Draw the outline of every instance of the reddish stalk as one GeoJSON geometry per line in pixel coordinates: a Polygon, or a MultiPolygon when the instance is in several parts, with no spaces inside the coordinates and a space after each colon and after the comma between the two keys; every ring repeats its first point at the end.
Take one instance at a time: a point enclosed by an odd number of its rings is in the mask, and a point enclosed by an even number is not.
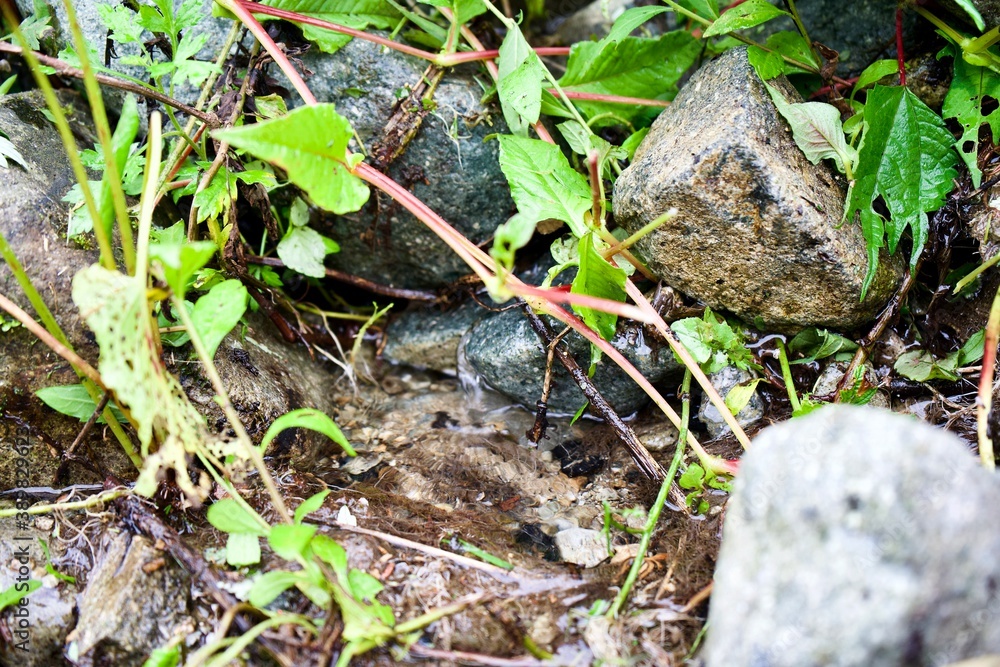
{"type": "MultiPolygon", "coordinates": [[[[665,108],[669,106],[669,101],[602,94],[574,91],[563,89],[563,94],[570,99],[628,105],[634,105],[665,108]]],[[[556,94],[555,89],[548,89],[549,93],[556,94]]]]}
{"type": "Polygon", "coordinates": [[[989,416],[992,408],[993,384],[998,343],[1000,336],[1000,290],[999,288],[992,303],[984,338],[984,352],[976,407],[977,417],[977,429],[980,457],[985,468],[992,471],[996,467],[993,441],[989,434],[989,416]]]}
{"type": "MultiPolygon", "coordinates": [[[[447,57],[447,63],[437,63],[446,66],[469,62],[497,59],[499,51],[495,49],[491,50],[480,50],[452,54],[447,57]]],[[[535,47],[535,53],[540,57],[563,57],[570,55],[570,47],[535,47]]]]}

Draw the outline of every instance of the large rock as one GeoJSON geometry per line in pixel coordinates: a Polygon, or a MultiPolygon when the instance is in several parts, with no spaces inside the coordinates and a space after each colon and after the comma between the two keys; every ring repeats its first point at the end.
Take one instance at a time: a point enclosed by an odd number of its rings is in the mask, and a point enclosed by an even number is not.
{"type": "MultiPolygon", "coordinates": [[[[885,258],[864,302],[859,299],[867,264],[865,243],[859,226],[841,223],[845,192],[828,166],[811,164],[795,144],[788,127],[775,108],[767,91],[748,61],[745,48],[732,49],[700,70],[656,121],[614,189],[615,221],[632,233],[674,207],[678,214],[637,243],[652,270],[673,286],[717,309],[727,310],[758,326],[788,330],[814,325],[844,330],[854,328],[872,319],[891,294],[901,276],[901,263],[885,258]]],[[[788,82],[776,82],[790,100],[798,97],[788,82]]]]}
{"type": "MultiPolygon", "coordinates": [[[[475,65],[447,70],[433,93],[433,103],[412,140],[391,163],[387,173],[475,243],[483,243],[514,211],[508,185],[499,165],[499,143],[484,140],[487,135],[508,131],[498,109],[481,103],[483,89],[477,81],[475,65]]],[[[359,212],[344,216],[322,215],[317,227],[341,243],[341,253],[329,257],[329,263],[343,270],[385,284],[410,288],[442,286],[472,272],[463,261],[420,221],[387,197],[373,193],[370,202],[359,212]]],[[[386,126],[398,106],[411,106],[404,96],[425,78],[426,62],[356,38],[333,55],[312,50],[301,59],[315,74],[307,81],[319,101],[335,103],[337,111],[349,119],[368,152],[385,140],[386,126]]]]}
{"type": "MultiPolygon", "coordinates": [[[[547,352],[521,310],[509,310],[496,316],[484,319],[474,326],[461,352],[468,363],[491,388],[533,410],[541,397],[547,352]]],[[[645,336],[640,325],[621,324],[611,344],[628,358],[646,378],[655,383],[682,369],[669,348],[645,336]]],[[[645,393],[613,362],[604,356],[598,363],[593,382],[604,397],[620,415],[629,415],[645,405],[649,400],[645,393]]],[[[552,384],[547,406],[554,414],[574,414],[586,400],[580,389],[558,361],[554,359],[552,366],[552,384]]],[[[575,332],[570,332],[563,340],[578,363],[586,370],[589,364],[590,344],[575,332]]],[[[554,334],[562,330],[562,324],[549,319],[548,324],[554,334]]]]}
{"type": "Polygon", "coordinates": [[[706,655],[709,667],[912,666],[938,665],[1000,651],[1000,626],[995,621],[1000,604],[1000,514],[1000,487],[957,437],[913,419],[878,409],[839,405],[764,430],[744,457],[727,513],[710,612],[706,655]]]}

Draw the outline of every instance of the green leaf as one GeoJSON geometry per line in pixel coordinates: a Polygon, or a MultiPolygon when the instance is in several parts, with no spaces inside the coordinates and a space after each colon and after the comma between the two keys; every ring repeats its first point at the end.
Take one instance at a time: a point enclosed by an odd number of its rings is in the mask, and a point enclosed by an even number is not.
{"type": "Polygon", "coordinates": [[[361,159],[360,155],[349,154],[348,145],[353,135],[349,121],[338,114],[333,104],[320,104],[297,109],[282,117],[251,125],[213,132],[213,136],[245,150],[285,170],[290,180],[304,190],[317,205],[333,213],[342,214],[356,211],[368,201],[369,189],[352,171],[361,159]]]}
{"type": "Polygon", "coordinates": [[[954,381],[958,379],[958,375],[954,372],[957,367],[957,355],[952,359],[935,360],[932,354],[925,350],[915,350],[901,355],[894,364],[894,370],[905,377],[918,382],[925,382],[930,380],[939,379],[954,381]]]}
{"type": "Polygon", "coordinates": [[[487,8],[482,0],[453,0],[453,9],[456,23],[461,25],[486,12],[487,8]]]}
{"type": "Polygon", "coordinates": [[[984,357],[985,339],[985,329],[981,329],[972,335],[960,349],[957,356],[957,366],[967,366],[978,362],[984,357]]]}
{"type": "Polygon", "coordinates": [[[643,128],[633,133],[621,144],[621,148],[625,151],[628,160],[632,160],[637,149],[649,131],[649,127],[643,128]]]}
{"type": "Polygon", "coordinates": [[[244,567],[258,564],[261,559],[259,536],[251,533],[229,533],[226,545],[226,563],[234,567],[244,567]]]}
{"type": "Polygon", "coordinates": [[[502,568],[506,570],[513,570],[515,566],[509,562],[482,549],[460,538],[458,542],[466,552],[483,561],[502,568]]]}
{"type": "MultiPolygon", "coordinates": [[[[393,29],[403,16],[392,4],[383,0],[269,0],[263,4],[360,30],[366,30],[370,28],[385,29],[393,29]]],[[[328,53],[333,53],[350,41],[351,37],[322,28],[303,24],[296,24],[301,26],[305,38],[316,43],[321,50],[328,53]]]]}
{"type": "Polygon", "coordinates": [[[163,232],[157,242],[150,244],[150,260],[158,261],[165,281],[177,296],[182,299],[187,289],[191,277],[213,257],[217,249],[217,245],[211,241],[188,242],[184,236],[184,226],[182,222],[178,222],[163,232]]]}
{"type": "MultiPolygon", "coordinates": [[[[625,287],[626,277],[625,271],[610,264],[598,251],[594,244],[598,242],[592,231],[581,238],[579,243],[580,259],[579,270],[572,284],[571,292],[575,294],[585,294],[624,303],[626,299],[625,287]]],[[[587,325],[596,331],[606,340],[611,340],[615,336],[617,319],[616,315],[573,304],[573,309],[587,325]]]]}
{"type": "Polygon", "coordinates": [[[34,579],[28,579],[30,580],[17,582],[1,592],[0,593],[0,611],[10,606],[20,603],[21,599],[25,598],[36,590],[42,586],[42,581],[34,579]]]}
{"type": "Polygon", "coordinates": [[[209,356],[213,358],[219,345],[225,337],[237,324],[245,312],[249,294],[239,279],[229,279],[214,286],[196,302],[191,315],[194,324],[209,356]]]}
{"type": "MultiPolygon", "coordinates": [[[[816,56],[809,44],[799,32],[787,31],[779,31],[769,36],[765,42],[766,46],[779,54],[811,66],[818,71],[822,64],[816,60],[816,56]]],[[[784,74],[809,73],[808,71],[792,65],[782,60],[784,74]]]]}
{"type": "Polygon", "coordinates": [[[8,158],[17,163],[27,170],[28,168],[24,158],[11,141],[0,133],[0,168],[9,168],[8,158]]]}
{"type": "MultiPolygon", "coordinates": [[[[599,42],[580,42],[572,46],[565,73],[558,83],[565,89],[572,91],[663,100],[672,100],[677,91],[677,80],[696,62],[700,49],[699,42],[686,31],[672,31],[656,39],[650,38],[626,37],[617,43],[606,40],[599,42]]],[[[576,100],[575,104],[588,118],[608,112],[628,121],[651,120],[661,110],[654,108],[576,100]]]]}
{"type": "Polygon", "coordinates": [[[852,90],[852,100],[856,93],[876,83],[882,79],[898,72],[898,64],[896,60],[887,59],[883,59],[874,62],[863,70],[855,84],[852,90]]]}
{"type": "Polygon", "coordinates": [[[346,578],[348,569],[348,564],[346,551],[336,542],[331,538],[322,534],[316,534],[311,543],[312,552],[331,567],[339,578],[346,578]]]}
{"type": "Polygon", "coordinates": [[[765,0],[746,0],[746,1],[727,10],[704,31],[703,37],[707,38],[725,34],[753,27],[780,16],[790,16],[787,12],[778,9],[765,0]]]}
{"type": "Polygon", "coordinates": [[[348,574],[349,591],[356,600],[361,601],[373,601],[376,595],[384,589],[384,585],[377,579],[366,572],[356,569],[351,569],[348,574]]]}
{"type": "Polygon", "coordinates": [[[706,363],[711,358],[713,350],[711,345],[705,342],[704,323],[699,317],[683,318],[670,324],[670,328],[694,359],[700,365],[706,363]]]}
{"type": "Polygon", "coordinates": [[[791,363],[795,364],[803,364],[808,363],[842,353],[853,353],[858,347],[855,342],[841,335],[813,327],[802,331],[789,341],[789,350],[806,356],[791,363]]]}
{"type": "Polygon", "coordinates": [[[574,170],[558,147],[540,140],[508,135],[500,135],[500,166],[510,185],[512,196],[520,212],[497,230],[492,254],[508,267],[512,263],[514,252],[529,241],[538,222],[548,220],[558,220],[568,224],[574,235],[581,236],[588,231],[584,215],[591,207],[591,193],[587,178],[574,170]]]}
{"type": "Polygon", "coordinates": [[[679,4],[692,11],[702,17],[711,20],[719,18],[719,12],[717,0],[680,0],[679,4]]]}
{"type": "Polygon", "coordinates": [[[257,608],[264,608],[271,604],[277,597],[303,579],[300,573],[281,570],[274,570],[264,574],[256,580],[248,595],[248,601],[257,608]]]}
{"type": "Polygon", "coordinates": [[[217,529],[228,534],[249,534],[257,536],[266,536],[269,530],[256,521],[248,511],[231,498],[224,498],[212,504],[208,509],[206,515],[207,520],[217,529]]]}
{"type": "MultiPolygon", "coordinates": [[[[58,412],[78,419],[82,422],[87,422],[97,407],[87,390],[82,384],[47,387],[36,391],[35,395],[47,405],[58,412]]],[[[128,421],[122,413],[113,402],[109,402],[109,406],[117,419],[124,424],[128,421]]],[[[104,418],[100,416],[97,423],[105,423],[104,418]]]]}
{"type": "Polygon", "coordinates": [[[180,645],[174,645],[172,646],[159,647],[154,650],[143,664],[142,667],[176,667],[180,664],[182,657],[180,645]]]}
{"type": "Polygon", "coordinates": [[[323,242],[323,236],[311,228],[307,227],[292,227],[277,245],[277,254],[288,268],[308,277],[321,278],[326,275],[324,260],[327,252],[323,242]]]}
{"type": "Polygon", "coordinates": [[[975,25],[979,31],[985,31],[985,23],[980,13],[975,4],[972,0],[954,0],[955,4],[964,10],[972,19],[975,25]]]}
{"type": "Polygon", "coordinates": [[[756,378],[744,383],[732,387],[725,397],[724,401],[727,407],[734,416],[738,415],[751,400],[758,385],[764,378],[756,378]]]}
{"type": "Polygon", "coordinates": [[[141,43],[144,29],[137,19],[137,13],[125,4],[111,4],[99,3],[96,8],[101,21],[110,32],[110,38],[119,44],[136,43],[141,43]]]}
{"type": "Polygon", "coordinates": [[[542,82],[545,77],[545,70],[537,55],[524,38],[519,28],[515,27],[508,32],[501,45],[497,62],[498,72],[497,90],[505,120],[513,133],[523,136],[527,136],[528,127],[537,121],[541,108],[542,82]]]}
{"type": "Polygon", "coordinates": [[[325,435],[338,444],[348,456],[356,456],[356,452],[350,444],[336,423],[322,411],[310,408],[301,408],[289,412],[276,419],[270,426],[258,446],[263,452],[279,433],[290,428],[306,428],[325,435]]]}
{"type": "Polygon", "coordinates": [[[698,463],[691,463],[687,468],[678,481],[678,483],[682,488],[689,489],[701,489],[704,487],[705,471],[698,463]]]}
{"type": "Polygon", "coordinates": [[[300,524],[296,525],[280,524],[272,527],[268,537],[269,544],[276,554],[287,560],[298,560],[305,557],[306,550],[317,530],[317,526],[300,524]]]}
{"type": "Polygon", "coordinates": [[[851,174],[858,160],[858,151],[846,142],[841,120],[840,111],[834,106],[818,102],[811,102],[790,104],[786,101],[782,92],[765,82],[766,87],[778,110],[791,127],[794,140],[810,162],[817,164],[824,159],[832,159],[840,172],[851,174]]]}
{"type": "Polygon", "coordinates": [[[943,103],[942,114],[945,118],[956,118],[962,127],[962,134],[955,142],[955,147],[970,171],[975,188],[981,187],[982,173],[977,164],[979,150],[979,129],[985,122],[989,127],[991,144],[1000,138],[1000,108],[992,108],[987,114],[984,110],[984,101],[988,100],[991,105],[996,106],[996,100],[1000,100],[1000,75],[988,68],[971,65],[957,56],[954,60],[954,73],[951,85],[943,103]]]}
{"type": "Polygon", "coordinates": [[[305,517],[309,514],[318,510],[323,504],[327,496],[331,493],[331,489],[325,489],[304,500],[295,510],[293,519],[295,524],[301,524],[305,517]]]}
{"type": "Polygon", "coordinates": [[[45,39],[52,33],[53,29],[50,23],[51,16],[48,4],[43,0],[33,0],[33,14],[20,23],[20,29],[24,37],[30,48],[36,51],[41,49],[40,40],[45,39]]]}
{"type": "Polygon", "coordinates": [[[762,81],[768,81],[785,73],[785,63],[781,55],[771,51],[767,51],[756,46],[750,46],[747,51],[748,60],[762,81]]]}
{"type": "Polygon", "coordinates": [[[6,79],[0,82],[0,96],[6,95],[17,81],[17,75],[13,74],[6,79]]]}
{"type": "Polygon", "coordinates": [[[633,7],[627,10],[616,19],[609,33],[605,38],[608,42],[616,44],[628,36],[637,28],[652,18],[664,12],[670,11],[669,7],[659,6],[645,6],[643,7],[633,7]]]}
{"type": "Polygon", "coordinates": [[[905,230],[910,228],[913,238],[913,251],[909,260],[912,267],[921,253],[928,231],[927,213],[940,207],[952,186],[957,158],[951,147],[953,139],[941,119],[908,89],[876,85],[869,94],[865,110],[864,129],[854,184],[845,207],[845,217],[852,218],[859,212],[863,232],[868,249],[869,264],[863,287],[863,299],[876,273],[880,248],[884,245],[893,253],[905,230]],[[888,221],[872,208],[875,200],[881,195],[890,214],[888,221]]]}

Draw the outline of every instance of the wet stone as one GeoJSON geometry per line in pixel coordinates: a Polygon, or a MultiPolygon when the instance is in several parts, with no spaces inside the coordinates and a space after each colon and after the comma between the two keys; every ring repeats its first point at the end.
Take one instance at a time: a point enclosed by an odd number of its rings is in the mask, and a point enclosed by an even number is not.
{"type": "Polygon", "coordinates": [[[1000,607],[1000,565],[995,556],[1000,548],[1000,488],[995,477],[983,469],[965,444],[953,435],[908,417],[873,408],[837,404],[762,431],[742,460],[726,516],[709,617],[705,656],[709,667],[772,667],[890,665],[942,665],[971,657],[1000,652],[1000,625],[993,622],[1000,607]]]}
{"type": "MultiPolygon", "coordinates": [[[[476,80],[477,69],[473,66],[448,69],[434,91],[433,104],[418,113],[426,113],[415,136],[390,166],[387,173],[477,245],[489,239],[497,226],[515,212],[507,183],[499,165],[499,143],[484,140],[487,135],[507,132],[498,108],[482,104],[483,87],[476,80]]],[[[373,191],[370,202],[359,212],[341,216],[316,211],[313,225],[339,242],[342,252],[328,257],[331,266],[380,283],[409,288],[431,288],[443,286],[471,272],[462,260],[426,226],[393,201],[373,191]]],[[[301,58],[314,75],[307,81],[318,100],[335,104],[338,112],[348,118],[370,154],[382,142],[387,123],[397,109],[406,106],[405,96],[423,80],[426,62],[356,38],[333,55],[311,50],[301,58]]]]}
{"type": "Polygon", "coordinates": [[[392,320],[386,331],[387,342],[383,351],[383,357],[394,363],[406,364],[418,368],[456,374],[458,369],[457,362],[458,349],[460,340],[477,321],[489,313],[474,302],[466,302],[452,310],[444,312],[435,309],[421,308],[408,310],[392,320]]]}
{"type": "Polygon", "coordinates": [[[554,537],[554,542],[558,552],[560,560],[585,567],[595,567],[608,558],[607,540],[602,532],[583,528],[574,527],[557,532],[554,537]]]}
{"type": "MultiPolygon", "coordinates": [[[[711,438],[715,439],[732,432],[719,410],[712,404],[707,395],[703,395],[698,412],[698,418],[707,430],[711,438]]],[[[732,366],[728,366],[717,372],[708,376],[712,385],[724,400],[735,386],[751,381],[753,376],[747,371],[732,366]]],[[[759,392],[755,390],[752,395],[750,401],[740,411],[736,416],[737,422],[743,427],[753,425],[761,419],[764,413],[764,403],[759,392]]]]}
{"type": "MultiPolygon", "coordinates": [[[[532,410],[541,398],[546,364],[546,351],[521,310],[510,310],[480,321],[472,330],[462,352],[469,365],[491,388],[532,410]]],[[[622,353],[652,382],[658,382],[679,371],[681,367],[668,348],[646,337],[640,326],[622,323],[611,344],[622,353]]],[[[648,402],[648,397],[623,371],[607,358],[602,358],[592,379],[605,398],[621,416],[632,414],[648,402]]],[[[552,385],[547,405],[553,414],[574,414],[586,400],[580,389],[558,361],[554,360],[552,367],[552,385]]],[[[586,370],[589,364],[590,344],[574,331],[563,338],[575,360],[586,370]]],[[[561,323],[549,320],[548,325],[553,332],[561,331],[561,323]]]]}
{"type": "MultiPolygon", "coordinates": [[[[866,246],[859,226],[841,223],[845,191],[828,165],[811,165],[799,149],[764,86],[748,62],[745,48],[731,49],[698,71],[669,107],[656,120],[632,162],[616,183],[613,200],[616,221],[632,233],[672,208],[678,214],[637,243],[653,272],[673,286],[717,309],[726,309],[758,327],[790,331],[813,325],[848,331],[873,319],[901,279],[901,261],[885,257],[864,302],[859,299],[867,265],[866,246]]],[[[790,101],[801,101],[786,80],[774,81],[790,101]]]]}

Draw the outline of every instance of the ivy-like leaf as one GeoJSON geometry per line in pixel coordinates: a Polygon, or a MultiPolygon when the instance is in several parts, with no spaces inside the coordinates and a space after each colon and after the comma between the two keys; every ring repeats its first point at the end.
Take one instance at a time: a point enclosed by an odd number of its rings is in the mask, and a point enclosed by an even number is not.
{"type": "Polygon", "coordinates": [[[497,230],[493,252],[495,257],[506,264],[512,261],[512,253],[528,242],[538,222],[546,220],[557,220],[566,223],[577,237],[582,236],[588,231],[584,216],[591,206],[591,191],[586,177],[574,170],[558,147],[539,140],[509,135],[500,135],[500,165],[510,185],[512,196],[520,212],[497,230]]]}
{"type": "MultiPolygon", "coordinates": [[[[624,303],[626,299],[625,287],[626,275],[624,270],[612,265],[600,254],[595,246],[596,240],[592,231],[579,240],[579,270],[570,289],[572,293],[590,295],[624,303]]],[[[615,335],[617,320],[616,315],[573,304],[573,309],[589,327],[595,330],[606,340],[611,340],[615,335]]]]}
{"type": "Polygon", "coordinates": [[[979,133],[980,126],[984,123],[988,124],[993,143],[1000,137],[1000,108],[992,108],[987,114],[984,109],[984,100],[989,99],[995,107],[995,100],[1000,100],[1000,75],[986,67],[981,67],[970,64],[960,57],[955,57],[954,62],[954,74],[950,88],[943,104],[942,115],[946,118],[956,118],[963,128],[962,134],[955,143],[956,148],[969,170],[976,188],[981,185],[982,173],[977,164],[979,133]]]}
{"type": "MultiPolygon", "coordinates": [[[[566,90],[593,93],[663,100],[671,100],[677,92],[676,85],[681,76],[693,65],[700,51],[699,42],[686,31],[674,31],[657,38],[624,37],[617,43],[606,40],[599,42],[580,42],[572,46],[565,73],[558,83],[566,90]]],[[[654,108],[578,100],[574,103],[588,117],[610,113],[630,122],[640,119],[651,120],[659,110],[654,108]]]]}
{"type": "Polygon", "coordinates": [[[353,134],[349,121],[338,114],[331,103],[298,108],[285,116],[256,124],[214,132],[213,136],[245,150],[285,170],[290,180],[304,190],[318,206],[340,215],[356,211],[368,201],[369,189],[352,171],[363,157],[349,153],[348,144],[353,134]]]}
{"type": "Polygon", "coordinates": [[[845,216],[852,217],[858,212],[868,250],[869,264],[862,291],[862,299],[876,274],[880,248],[884,245],[893,253],[905,230],[909,228],[913,236],[912,266],[920,255],[928,233],[927,212],[939,208],[952,185],[957,157],[951,149],[953,138],[944,125],[943,121],[907,88],[876,85],[869,94],[865,110],[864,130],[855,177],[855,183],[845,206],[845,216]],[[891,215],[887,220],[873,209],[873,204],[881,195],[891,215]]]}
{"type": "Polygon", "coordinates": [[[839,110],[832,105],[820,102],[788,103],[781,91],[764,82],[766,87],[778,110],[791,127],[794,140],[810,162],[817,164],[824,159],[832,159],[840,172],[851,174],[858,160],[858,151],[846,142],[839,110]]]}

